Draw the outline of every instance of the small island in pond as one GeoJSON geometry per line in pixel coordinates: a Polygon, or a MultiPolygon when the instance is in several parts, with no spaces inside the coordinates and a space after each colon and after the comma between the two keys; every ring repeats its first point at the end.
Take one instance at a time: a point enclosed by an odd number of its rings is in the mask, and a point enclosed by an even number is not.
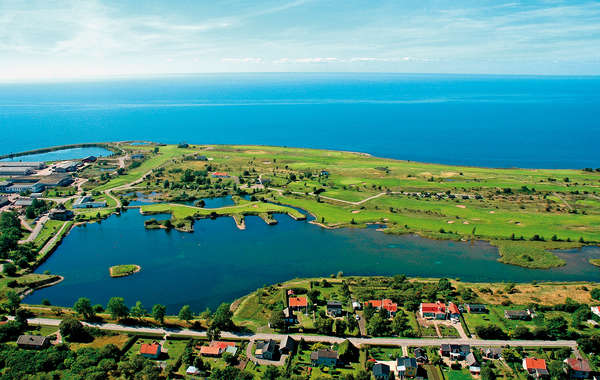
{"type": "Polygon", "coordinates": [[[128,276],[138,272],[142,269],[139,265],[131,264],[126,264],[124,265],[116,265],[109,268],[109,270],[110,276],[114,278],[128,276]]]}

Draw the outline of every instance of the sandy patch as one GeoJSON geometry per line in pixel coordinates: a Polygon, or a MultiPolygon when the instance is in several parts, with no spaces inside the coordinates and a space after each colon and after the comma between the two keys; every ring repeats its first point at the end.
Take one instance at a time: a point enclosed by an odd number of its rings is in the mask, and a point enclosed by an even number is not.
{"type": "Polygon", "coordinates": [[[245,152],[245,153],[250,154],[267,154],[268,152],[261,150],[248,150],[246,151],[245,152]]]}
{"type": "Polygon", "coordinates": [[[441,175],[442,177],[447,178],[459,175],[459,173],[453,172],[442,172],[441,175]]]}
{"type": "Polygon", "coordinates": [[[268,164],[266,165],[271,164],[271,161],[264,161],[261,163],[266,164],[268,164]]]}
{"type": "Polygon", "coordinates": [[[495,214],[495,211],[489,211],[490,214],[495,214]]]}
{"type": "Polygon", "coordinates": [[[463,224],[467,225],[470,224],[468,221],[464,221],[463,224]]]}
{"type": "Polygon", "coordinates": [[[258,208],[258,205],[254,204],[256,205],[253,205],[253,208],[258,208]]]}
{"type": "Polygon", "coordinates": [[[456,222],[452,220],[451,220],[446,222],[449,224],[452,224],[456,222]]]}
{"type": "Polygon", "coordinates": [[[480,221],[480,218],[474,218],[471,220],[476,221],[480,221]]]}
{"type": "Polygon", "coordinates": [[[428,172],[424,172],[420,173],[421,176],[425,176],[430,177],[432,176],[432,173],[428,172]]]}
{"type": "Polygon", "coordinates": [[[360,210],[352,210],[351,213],[354,214],[360,213],[360,210]]]}
{"type": "Polygon", "coordinates": [[[384,218],[383,220],[384,222],[388,222],[390,220],[388,218],[384,218]]]}
{"type": "Polygon", "coordinates": [[[456,205],[456,207],[464,209],[467,207],[464,205],[456,205]]]}

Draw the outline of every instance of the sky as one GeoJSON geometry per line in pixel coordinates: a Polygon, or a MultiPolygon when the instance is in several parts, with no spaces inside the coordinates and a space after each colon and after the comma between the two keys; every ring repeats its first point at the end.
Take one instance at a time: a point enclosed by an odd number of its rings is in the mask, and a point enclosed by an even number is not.
{"type": "Polygon", "coordinates": [[[106,1],[0,0],[0,77],[1,81],[164,74],[226,72],[370,72],[570,75],[600,75],[600,2],[583,0],[494,1],[436,0],[260,0],[244,1],[232,0],[106,1]]]}

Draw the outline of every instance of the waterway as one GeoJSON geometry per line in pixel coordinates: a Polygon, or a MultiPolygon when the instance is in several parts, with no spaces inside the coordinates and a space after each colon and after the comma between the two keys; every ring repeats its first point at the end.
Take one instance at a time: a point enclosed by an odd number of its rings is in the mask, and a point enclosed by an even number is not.
{"type": "Polygon", "coordinates": [[[83,148],[77,148],[65,149],[43,153],[38,154],[34,154],[5,159],[0,161],[55,161],[77,159],[82,159],[90,156],[103,157],[111,156],[114,153],[104,148],[98,147],[85,147],[83,148]]]}

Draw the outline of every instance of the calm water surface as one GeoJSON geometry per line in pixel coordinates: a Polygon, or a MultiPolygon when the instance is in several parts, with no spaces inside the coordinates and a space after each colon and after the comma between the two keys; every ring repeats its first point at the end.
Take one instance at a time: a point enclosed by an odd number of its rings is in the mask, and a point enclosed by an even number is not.
{"type": "Polygon", "coordinates": [[[66,149],[44,153],[38,154],[34,154],[5,159],[0,161],[54,161],[86,158],[90,156],[103,157],[111,156],[114,153],[101,147],[86,147],[84,148],[78,148],[66,149]]]}
{"type": "MultiPolygon", "coordinates": [[[[157,303],[167,304],[170,312],[176,312],[181,305],[189,304],[198,312],[208,306],[213,308],[221,302],[230,301],[259,287],[297,277],[324,276],[341,271],[348,275],[391,275],[401,273],[413,276],[423,276],[459,278],[468,281],[600,280],[600,271],[583,260],[578,252],[560,253],[571,257],[567,266],[550,270],[531,270],[499,263],[497,249],[483,242],[463,243],[430,240],[412,236],[395,236],[377,232],[374,228],[326,230],[306,222],[297,222],[286,216],[276,216],[280,224],[270,227],[257,217],[246,217],[247,230],[242,231],[236,228],[232,218],[196,221],[193,233],[144,229],[143,220],[158,216],[143,216],[136,210],[130,210],[119,216],[113,216],[99,224],[76,227],[65,239],[55,252],[36,272],[48,271],[65,276],[65,280],[56,286],[39,290],[25,300],[29,303],[40,303],[45,297],[57,305],[72,305],[77,298],[83,296],[89,297],[93,303],[105,304],[111,296],[123,296],[130,305],[139,299],[147,306],[157,303]],[[109,277],[108,268],[114,264],[141,264],[142,271],[130,277],[115,279],[109,277]]],[[[586,250],[585,257],[595,254],[586,250]]]]}

